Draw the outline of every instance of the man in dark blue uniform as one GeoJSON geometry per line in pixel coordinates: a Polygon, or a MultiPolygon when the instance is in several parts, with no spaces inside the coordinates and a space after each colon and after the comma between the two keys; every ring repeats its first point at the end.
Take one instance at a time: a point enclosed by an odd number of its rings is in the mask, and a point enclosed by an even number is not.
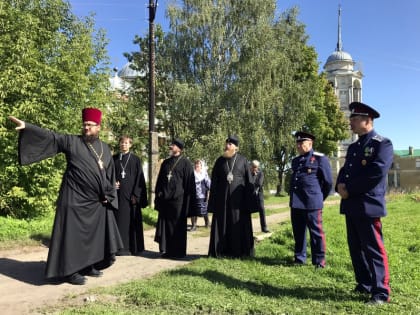
{"type": "Polygon", "coordinates": [[[371,295],[370,304],[381,304],[389,301],[390,294],[388,261],[383,241],[381,218],[386,215],[385,200],[387,173],[391,166],[393,158],[393,147],[391,141],[377,134],[373,128],[373,119],[380,117],[378,112],[369,106],[359,102],[353,102],[349,106],[351,112],[350,119],[351,130],[359,136],[358,140],[350,145],[347,152],[345,164],[339,172],[335,189],[341,196],[340,212],[346,216],[347,239],[357,284],[354,291],[371,295]]]}
{"type": "Polygon", "coordinates": [[[293,172],[290,183],[290,196],[291,220],[295,244],[294,255],[294,260],[295,264],[304,264],[306,261],[306,232],[309,228],[312,259],[312,263],[317,268],[325,268],[325,255],[326,247],[325,236],[322,226],[322,214],[323,202],[330,193],[332,186],[332,179],[330,163],[327,157],[320,153],[314,152],[312,148],[315,137],[309,133],[301,132],[296,132],[295,136],[297,148],[299,155],[292,160],[292,168],[293,172]]]}

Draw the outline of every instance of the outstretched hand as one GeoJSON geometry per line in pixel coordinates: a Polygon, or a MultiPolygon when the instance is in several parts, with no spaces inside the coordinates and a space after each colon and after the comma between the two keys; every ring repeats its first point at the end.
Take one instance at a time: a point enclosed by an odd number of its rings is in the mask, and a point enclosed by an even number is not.
{"type": "Polygon", "coordinates": [[[9,116],[9,119],[17,125],[16,130],[20,130],[25,128],[25,122],[13,116],[9,116]]]}

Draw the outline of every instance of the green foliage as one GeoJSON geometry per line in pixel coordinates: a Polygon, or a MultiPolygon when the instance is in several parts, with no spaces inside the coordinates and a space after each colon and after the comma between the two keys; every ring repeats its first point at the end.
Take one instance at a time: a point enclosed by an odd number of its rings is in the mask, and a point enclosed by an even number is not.
{"type": "Polygon", "coordinates": [[[40,216],[36,219],[31,220],[21,219],[17,219],[10,217],[0,217],[0,226],[2,227],[0,230],[0,242],[1,240],[0,248],[4,248],[4,244],[9,244],[13,240],[16,247],[16,242],[24,244],[30,243],[31,239],[38,242],[42,241],[46,239],[51,235],[54,213],[51,212],[45,216],[40,217],[40,216]]]}
{"type": "Polygon", "coordinates": [[[149,207],[142,209],[142,214],[144,229],[153,228],[155,228],[157,221],[158,216],[158,212],[154,209],[149,207]]]}
{"type": "Polygon", "coordinates": [[[330,155],[337,153],[337,142],[345,139],[349,137],[348,122],[339,107],[339,103],[330,84],[322,73],[320,77],[320,83],[321,85],[319,101],[315,105],[308,115],[306,122],[305,130],[317,136],[317,139],[314,144],[314,149],[325,154],[330,155]]]}
{"type": "MultiPolygon", "coordinates": [[[[158,27],[156,45],[156,75],[158,103],[157,107],[158,129],[170,137],[177,136],[185,139],[187,155],[192,159],[200,158],[206,160],[210,167],[222,152],[225,138],[230,133],[237,134],[241,140],[240,149],[248,159],[259,159],[262,163],[267,185],[282,187],[283,176],[295,151],[292,132],[305,128],[317,133],[321,148],[330,153],[336,140],[343,138],[342,129],[343,125],[337,103],[333,99],[332,91],[323,77],[318,75],[317,55],[313,47],[308,46],[304,23],[297,21],[298,10],[293,8],[276,17],[275,1],[254,0],[242,1],[223,0],[219,2],[190,0],[168,6],[167,14],[170,21],[170,31],[163,35],[158,27]]],[[[148,38],[136,37],[141,53],[132,53],[138,69],[147,69],[148,38]]],[[[147,91],[146,78],[139,83],[136,91],[143,94],[147,91]]]]}
{"type": "Polygon", "coordinates": [[[80,133],[80,114],[82,108],[89,106],[102,108],[106,102],[105,85],[109,83],[105,71],[106,55],[104,33],[94,31],[92,17],[80,20],[72,14],[67,2],[60,0],[24,0],[20,1],[4,0],[0,5],[0,86],[0,135],[2,139],[0,146],[0,215],[10,215],[18,218],[38,216],[52,210],[56,199],[61,177],[65,167],[65,160],[61,156],[33,165],[22,167],[17,164],[17,134],[7,117],[13,115],[27,122],[64,133],[80,133]]]}
{"type": "Polygon", "coordinates": [[[119,152],[119,138],[124,135],[128,136],[133,139],[133,144],[131,151],[135,153],[144,160],[147,157],[146,152],[147,139],[148,139],[146,114],[144,108],[140,106],[129,96],[119,99],[114,99],[111,106],[112,110],[107,126],[112,132],[113,138],[110,144],[113,149],[113,152],[119,152]]]}

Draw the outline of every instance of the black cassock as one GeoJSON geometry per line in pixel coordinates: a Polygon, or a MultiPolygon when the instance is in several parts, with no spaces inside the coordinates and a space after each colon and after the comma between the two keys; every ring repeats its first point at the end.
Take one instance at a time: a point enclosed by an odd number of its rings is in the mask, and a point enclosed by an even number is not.
{"type": "Polygon", "coordinates": [[[216,161],[212,171],[211,184],[208,208],[209,213],[213,213],[209,249],[209,256],[216,257],[245,257],[254,255],[254,244],[251,215],[252,203],[253,184],[248,162],[246,158],[238,153],[231,158],[219,157],[216,161]],[[234,179],[229,184],[228,175],[231,170],[234,179]]]}
{"type": "Polygon", "coordinates": [[[92,265],[100,269],[108,267],[114,261],[114,254],[123,246],[118,230],[113,211],[118,208],[117,193],[115,187],[115,171],[112,156],[108,145],[98,139],[92,143],[94,150],[99,154],[103,151],[102,157],[104,168],[100,169],[98,159],[93,151],[83,140],[81,136],[60,134],[26,123],[25,129],[21,130],[19,136],[19,164],[25,165],[43,160],[59,153],[65,153],[67,164],[56,205],[56,211],[45,273],[47,278],[65,277],[92,265]],[[108,200],[107,205],[101,203],[104,199],[108,200]]]}
{"type": "Polygon", "coordinates": [[[156,229],[155,240],[159,245],[160,252],[165,253],[171,257],[183,257],[186,255],[187,239],[187,219],[188,213],[193,213],[196,206],[195,198],[196,194],[194,172],[192,164],[185,156],[181,155],[177,157],[171,157],[163,161],[157,179],[155,191],[155,209],[159,212],[156,229]]]}
{"type": "Polygon", "coordinates": [[[135,155],[130,152],[125,154],[120,154],[114,155],[114,162],[116,173],[116,179],[120,184],[118,192],[118,210],[115,214],[121,237],[123,241],[124,247],[120,252],[122,254],[128,254],[130,253],[134,255],[145,250],[144,241],[142,215],[141,208],[145,208],[148,204],[147,195],[147,190],[141,160],[135,155]],[[133,195],[138,203],[132,204],[132,197],[133,195]]]}

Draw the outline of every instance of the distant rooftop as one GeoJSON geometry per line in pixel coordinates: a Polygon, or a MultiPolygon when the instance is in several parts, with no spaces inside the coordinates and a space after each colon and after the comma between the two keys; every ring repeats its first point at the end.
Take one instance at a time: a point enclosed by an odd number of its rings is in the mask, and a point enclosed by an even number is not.
{"type": "Polygon", "coordinates": [[[420,157],[420,149],[412,149],[412,155],[410,155],[410,149],[405,149],[407,150],[394,150],[394,154],[402,158],[407,157],[420,157]]]}
{"type": "Polygon", "coordinates": [[[344,51],[340,50],[341,51],[334,51],[328,58],[326,64],[336,61],[348,61],[352,62],[353,60],[350,54],[344,51]]]}

